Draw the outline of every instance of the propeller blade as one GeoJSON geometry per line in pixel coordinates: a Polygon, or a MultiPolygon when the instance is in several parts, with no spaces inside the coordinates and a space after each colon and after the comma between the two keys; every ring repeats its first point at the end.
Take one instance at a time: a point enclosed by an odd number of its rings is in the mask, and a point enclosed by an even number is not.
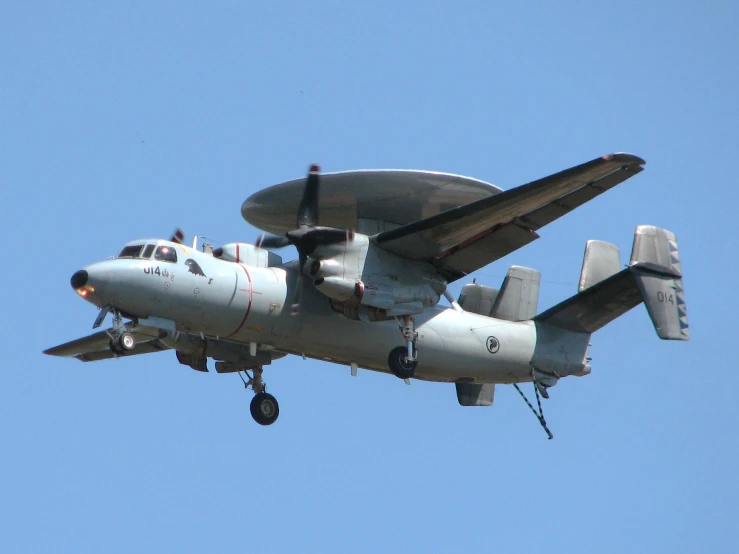
{"type": "Polygon", "coordinates": [[[317,246],[335,244],[344,242],[350,239],[351,233],[345,230],[328,227],[323,227],[305,228],[290,231],[285,235],[289,242],[295,245],[301,255],[307,256],[313,253],[317,246]]]}
{"type": "Polygon", "coordinates": [[[174,243],[181,244],[184,242],[185,236],[184,232],[181,228],[177,228],[174,232],[172,236],[169,240],[174,243]]]}
{"type": "Polygon", "coordinates": [[[306,227],[314,227],[318,225],[319,217],[318,209],[319,199],[319,190],[320,170],[319,166],[314,164],[310,166],[302,198],[298,210],[296,227],[300,229],[306,227]]]}
{"type": "Polygon", "coordinates": [[[291,241],[285,236],[263,234],[258,237],[255,246],[262,248],[282,248],[290,245],[291,241]]]}

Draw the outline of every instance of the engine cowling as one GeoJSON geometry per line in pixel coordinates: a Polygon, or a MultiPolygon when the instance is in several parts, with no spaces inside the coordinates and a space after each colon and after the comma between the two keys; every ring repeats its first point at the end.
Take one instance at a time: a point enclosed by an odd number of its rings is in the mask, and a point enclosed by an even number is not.
{"type": "Polygon", "coordinates": [[[265,249],[246,243],[230,243],[221,247],[214,249],[212,253],[215,258],[227,261],[245,264],[249,266],[263,268],[277,266],[282,263],[282,258],[278,255],[265,249]]]}
{"type": "Polygon", "coordinates": [[[364,287],[361,281],[357,281],[346,279],[339,277],[319,277],[314,282],[314,286],[323,294],[334,300],[341,301],[346,301],[352,298],[361,299],[364,291],[364,287]]]}

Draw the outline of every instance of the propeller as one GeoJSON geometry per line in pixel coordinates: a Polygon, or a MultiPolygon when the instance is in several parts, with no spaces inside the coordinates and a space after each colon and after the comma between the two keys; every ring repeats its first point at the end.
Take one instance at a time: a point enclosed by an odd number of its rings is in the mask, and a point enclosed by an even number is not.
{"type": "Polygon", "coordinates": [[[289,231],[283,236],[263,234],[257,239],[256,246],[263,248],[281,248],[291,244],[295,246],[299,255],[299,271],[290,313],[297,313],[300,308],[300,299],[302,292],[302,283],[305,265],[309,256],[320,246],[335,244],[346,241],[350,232],[346,230],[319,226],[319,205],[320,167],[314,164],[310,166],[306,180],[302,198],[298,208],[296,223],[296,229],[289,231]]]}

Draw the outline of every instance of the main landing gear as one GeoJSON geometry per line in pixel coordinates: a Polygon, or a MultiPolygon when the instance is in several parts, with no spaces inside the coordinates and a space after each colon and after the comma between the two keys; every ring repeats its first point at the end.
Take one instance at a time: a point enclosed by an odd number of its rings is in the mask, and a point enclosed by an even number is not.
{"type": "Polygon", "coordinates": [[[401,318],[396,317],[402,334],[406,342],[406,347],[396,347],[389,353],[388,360],[388,365],[392,373],[401,379],[408,379],[414,376],[418,365],[416,343],[418,335],[415,331],[415,320],[413,315],[406,315],[401,318]]]}
{"type": "Polygon", "coordinates": [[[266,392],[266,386],[262,378],[263,368],[259,366],[252,369],[250,374],[248,369],[242,370],[248,379],[246,381],[239,371],[239,375],[244,383],[245,388],[251,388],[255,394],[250,404],[250,411],[253,418],[257,423],[264,426],[273,424],[277,419],[279,415],[279,406],[277,401],[274,396],[266,392]]]}

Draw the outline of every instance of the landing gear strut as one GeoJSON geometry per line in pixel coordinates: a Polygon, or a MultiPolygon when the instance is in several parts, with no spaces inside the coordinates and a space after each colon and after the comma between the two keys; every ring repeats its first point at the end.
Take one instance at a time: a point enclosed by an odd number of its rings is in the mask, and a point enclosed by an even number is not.
{"type": "Polygon", "coordinates": [[[243,373],[247,376],[248,380],[244,379],[239,371],[239,375],[244,383],[245,388],[251,388],[255,394],[250,404],[250,412],[254,420],[261,425],[270,425],[276,421],[279,415],[279,406],[277,401],[274,396],[266,392],[266,386],[262,378],[263,368],[259,366],[252,369],[252,373],[245,369],[243,373]]]}
{"type": "Polygon", "coordinates": [[[415,331],[415,320],[413,315],[407,315],[400,317],[396,317],[401,332],[406,342],[406,347],[396,347],[389,353],[388,364],[390,369],[393,374],[402,379],[408,379],[414,376],[418,364],[417,355],[416,342],[418,335],[415,331]]]}
{"type": "Polygon", "coordinates": [[[120,313],[110,306],[106,306],[98,317],[95,322],[94,327],[99,327],[102,321],[109,311],[113,310],[114,314],[113,321],[113,325],[111,331],[106,331],[110,339],[109,347],[112,352],[117,355],[122,355],[126,353],[135,350],[136,346],[136,340],[135,335],[128,331],[124,324],[120,313]]]}

